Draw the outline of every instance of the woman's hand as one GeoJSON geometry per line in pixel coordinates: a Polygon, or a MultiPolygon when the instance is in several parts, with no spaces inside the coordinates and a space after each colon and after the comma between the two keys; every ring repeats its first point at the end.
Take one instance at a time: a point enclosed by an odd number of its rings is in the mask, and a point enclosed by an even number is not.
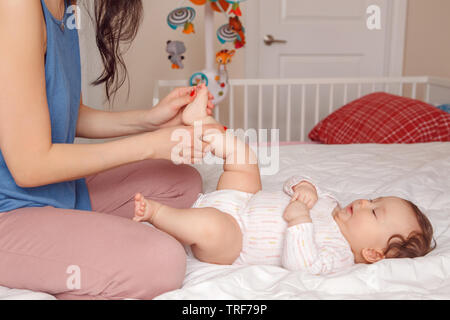
{"type": "Polygon", "coordinates": [[[301,202],[305,204],[309,209],[312,209],[317,202],[318,201],[318,197],[316,189],[312,184],[306,181],[303,181],[293,187],[294,194],[292,198],[292,200],[296,200],[301,202]]]}
{"type": "Polygon", "coordinates": [[[285,211],[283,215],[284,220],[287,222],[289,227],[304,223],[311,223],[312,221],[310,215],[310,210],[305,203],[301,202],[297,200],[292,200],[285,210],[285,211]]]}
{"type": "MultiPolygon", "coordinates": [[[[184,108],[196,98],[197,87],[182,87],[174,90],[154,107],[148,111],[148,122],[154,126],[164,128],[183,125],[181,116],[184,108]]],[[[208,115],[212,115],[215,105],[211,102],[214,98],[209,92],[209,101],[207,107],[207,111],[208,115]]]]}
{"type": "Polygon", "coordinates": [[[148,148],[149,152],[147,154],[146,159],[163,159],[170,160],[177,164],[189,164],[196,163],[202,160],[206,154],[210,151],[209,143],[203,140],[203,136],[209,129],[215,129],[223,132],[224,128],[220,125],[203,125],[200,130],[197,126],[195,129],[191,126],[179,126],[164,128],[158,130],[144,135],[144,143],[148,148]]]}

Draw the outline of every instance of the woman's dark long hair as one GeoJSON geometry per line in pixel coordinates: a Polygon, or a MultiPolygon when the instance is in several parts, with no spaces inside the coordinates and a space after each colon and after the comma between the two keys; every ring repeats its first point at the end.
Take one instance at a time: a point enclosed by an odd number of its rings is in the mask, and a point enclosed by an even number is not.
{"type": "Polygon", "coordinates": [[[94,0],[94,22],[96,26],[96,40],[104,67],[104,72],[91,84],[96,85],[105,84],[106,96],[109,102],[111,99],[128,78],[127,69],[123,59],[123,54],[128,47],[124,49],[123,45],[130,45],[135,38],[141,22],[143,14],[143,9],[142,0],[94,0]]]}

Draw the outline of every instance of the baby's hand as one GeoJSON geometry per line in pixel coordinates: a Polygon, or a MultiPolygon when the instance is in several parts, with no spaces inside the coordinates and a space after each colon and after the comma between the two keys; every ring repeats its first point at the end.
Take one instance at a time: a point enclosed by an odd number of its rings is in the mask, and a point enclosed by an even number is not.
{"type": "Polygon", "coordinates": [[[306,204],[303,203],[299,201],[293,200],[292,200],[285,210],[284,214],[283,215],[284,220],[288,223],[289,227],[304,223],[311,223],[312,221],[310,215],[310,211],[306,204]]]}
{"type": "Polygon", "coordinates": [[[295,200],[303,203],[310,209],[312,209],[317,202],[318,201],[318,197],[316,189],[312,184],[306,181],[303,181],[293,187],[294,194],[292,198],[293,202],[295,200]]]}

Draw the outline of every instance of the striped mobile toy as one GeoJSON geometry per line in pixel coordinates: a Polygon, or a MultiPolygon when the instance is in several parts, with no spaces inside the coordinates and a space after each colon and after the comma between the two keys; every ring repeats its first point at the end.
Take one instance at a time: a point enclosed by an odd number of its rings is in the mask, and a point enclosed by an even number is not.
{"type": "MultiPolygon", "coordinates": [[[[218,103],[224,100],[229,90],[227,65],[230,63],[237,50],[244,47],[246,43],[245,30],[239,18],[242,14],[240,3],[246,0],[182,0],[177,9],[171,11],[167,18],[167,23],[174,31],[183,26],[183,34],[191,34],[195,33],[194,22],[196,15],[195,9],[185,4],[188,1],[195,5],[205,7],[205,17],[204,15],[205,26],[206,69],[196,72],[190,77],[189,81],[191,86],[195,86],[202,82],[206,83],[210,92],[214,97],[214,103],[218,103]],[[214,20],[214,12],[222,13],[226,17],[227,23],[221,26],[215,33],[217,39],[223,46],[231,42],[234,46],[234,50],[223,48],[214,54],[214,20]],[[213,67],[216,64],[218,68],[213,67]]],[[[175,54],[171,51],[168,46],[167,50],[170,54],[173,69],[182,69],[183,66],[180,59],[185,58],[175,54]],[[174,58],[181,58],[177,60],[174,58]]]]}

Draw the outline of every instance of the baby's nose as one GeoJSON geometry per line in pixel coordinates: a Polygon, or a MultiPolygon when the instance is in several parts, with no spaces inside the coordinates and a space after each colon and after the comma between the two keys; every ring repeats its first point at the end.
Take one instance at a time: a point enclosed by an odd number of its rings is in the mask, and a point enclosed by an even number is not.
{"type": "Polygon", "coordinates": [[[371,202],[365,199],[360,199],[359,202],[360,207],[364,207],[368,205],[368,204],[371,202]]]}

